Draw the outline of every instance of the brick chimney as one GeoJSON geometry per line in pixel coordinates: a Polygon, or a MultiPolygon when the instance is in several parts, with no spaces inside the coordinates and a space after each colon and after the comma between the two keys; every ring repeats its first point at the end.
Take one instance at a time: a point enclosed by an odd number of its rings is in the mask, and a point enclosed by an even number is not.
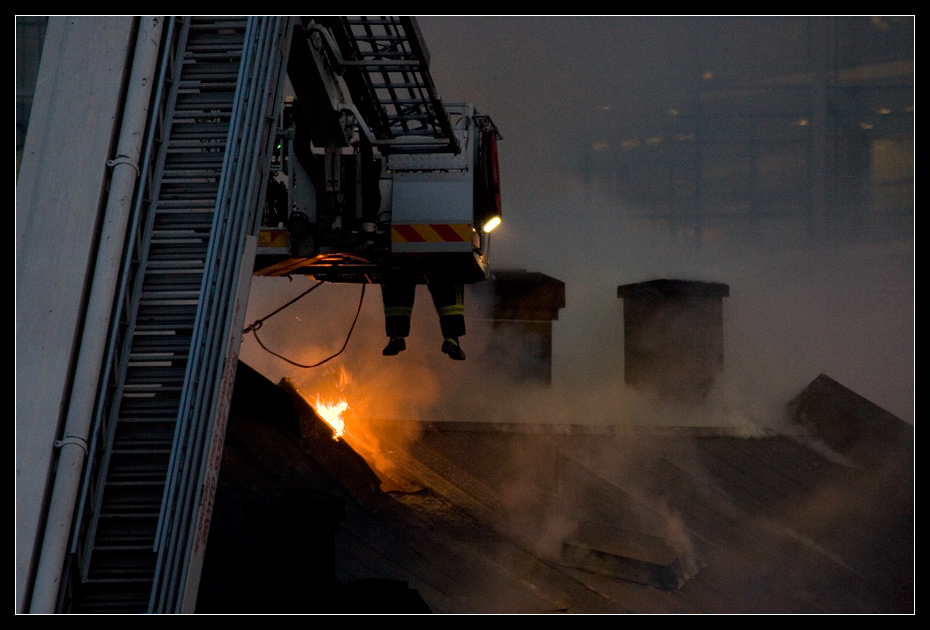
{"type": "Polygon", "coordinates": [[[491,279],[471,286],[476,297],[489,308],[477,317],[489,319],[491,336],[490,352],[495,353],[496,364],[508,375],[518,381],[534,381],[550,384],[552,369],[552,322],[558,319],[558,311],[565,306],[565,283],[542,273],[521,270],[495,271],[491,279]]]}
{"type": "Polygon", "coordinates": [[[625,383],[635,388],[651,391],[666,399],[692,404],[704,401],[723,366],[723,331],[722,298],[729,296],[729,285],[720,283],[661,279],[618,286],[618,298],[624,299],[625,383]]]}

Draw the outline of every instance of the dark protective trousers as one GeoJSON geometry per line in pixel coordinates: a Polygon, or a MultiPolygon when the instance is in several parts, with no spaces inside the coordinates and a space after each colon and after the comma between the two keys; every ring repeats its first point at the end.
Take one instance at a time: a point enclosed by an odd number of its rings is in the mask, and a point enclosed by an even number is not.
{"type": "MultiPolygon", "coordinates": [[[[427,283],[434,306],[439,316],[442,335],[446,338],[457,338],[465,334],[464,305],[464,285],[440,279],[430,278],[427,283]]],[[[390,337],[408,337],[410,329],[410,321],[415,298],[416,282],[403,280],[392,280],[381,284],[384,309],[386,335],[390,337]]]]}

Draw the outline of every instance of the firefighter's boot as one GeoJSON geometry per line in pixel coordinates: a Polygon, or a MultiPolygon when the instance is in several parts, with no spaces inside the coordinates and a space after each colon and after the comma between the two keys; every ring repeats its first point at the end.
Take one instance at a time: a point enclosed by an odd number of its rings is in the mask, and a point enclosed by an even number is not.
{"type": "Polygon", "coordinates": [[[449,337],[445,338],[441,348],[442,352],[447,354],[452,360],[465,360],[466,356],[457,339],[449,337]]]}
{"type": "Polygon", "coordinates": [[[388,356],[393,356],[406,349],[405,339],[402,337],[392,337],[383,351],[383,355],[388,356]]]}

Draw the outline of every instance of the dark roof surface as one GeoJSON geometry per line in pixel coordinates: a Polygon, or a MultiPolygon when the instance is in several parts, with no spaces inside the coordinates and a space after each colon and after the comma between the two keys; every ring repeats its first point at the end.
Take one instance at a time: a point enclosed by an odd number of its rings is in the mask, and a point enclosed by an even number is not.
{"type": "MultiPolygon", "coordinates": [[[[420,438],[403,446],[383,439],[380,449],[392,457],[393,478],[382,484],[357,454],[325,428],[285,381],[277,386],[240,364],[201,590],[200,612],[425,612],[454,614],[517,613],[913,613],[913,485],[906,468],[852,461],[800,426],[789,436],[747,437],[683,430],[660,433],[576,426],[451,423],[416,426],[420,438]]],[[[887,452],[885,457],[910,459],[912,450],[887,452]]]]}

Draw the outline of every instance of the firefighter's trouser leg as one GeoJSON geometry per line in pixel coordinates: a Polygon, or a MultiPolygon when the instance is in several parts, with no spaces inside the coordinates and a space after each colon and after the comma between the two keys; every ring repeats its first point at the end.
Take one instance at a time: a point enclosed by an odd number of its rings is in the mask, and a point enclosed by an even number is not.
{"type": "Polygon", "coordinates": [[[409,336],[411,315],[415,297],[416,284],[412,282],[400,281],[383,282],[381,285],[385,319],[385,328],[387,336],[393,338],[409,336]]]}
{"type": "Polygon", "coordinates": [[[443,337],[455,339],[465,334],[464,303],[464,285],[450,282],[431,279],[428,284],[434,305],[439,316],[441,329],[443,337]]]}

